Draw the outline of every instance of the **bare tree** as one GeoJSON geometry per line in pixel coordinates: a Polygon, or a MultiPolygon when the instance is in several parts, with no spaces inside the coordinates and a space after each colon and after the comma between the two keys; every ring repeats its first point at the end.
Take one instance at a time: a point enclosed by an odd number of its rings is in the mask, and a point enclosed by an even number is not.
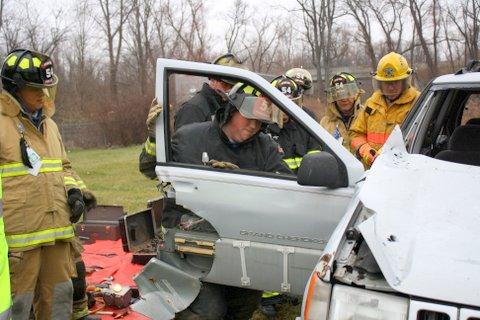
{"type": "Polygon", "coordinates": [[[0,29],[2,28],[3,22],[3,16],[5,1],[7,0],[0,0],[0,29]]]}
{"type": "Polygon", "coordinates": [[[141,96],[145,99],[146,97],[148,76],[150,63],[147,63],[152,60],[152,51],[150,41],[152,33],[152,28],[153,0],[147,0],[140,2],[137,0],[133,0],[133,11],[130,17],[129,30],[131,37],[130,41],[127,41],[131,55],[133,55],[135,63],[134,64],[134,69],[138,76],[141,96]]]}
{"type": "Polygon", "coordinates": [[[112,0],[98,0],[98,4],[101,9],[101,16],[95,17],[95,20],[102,30],[106,38],[109,58],[109,75],[110,93],[113,100],[114,104],[118,105],[119,100],[118,93],[118,85],[117,80],[118,68],[122,51],[122,47],[124,35],[124,31],[125,23],[134,7],[131,4],[128,0],[110,1],[112,0]]]}
{"type": "Polygon", "coordinates": [[[174,33],[181,44],[181,47],[177,47],[177,52],[182,49],[186,51],[185,53],[181,53],[180,57],[192,60],[205,61],[207,54],[207,44],[210,38],[207,34],[204,18],[204,2],[199,0],[182,0],[180,4],[180,8],[174,6],[171,2],[167,2],[166,6],[164,6],[165,14],[165,18],[168,25],[174,33]],[[175,15],[180,12],[180,16],[175,15]]]}
{"type": "Polygon", "coordinates": [[[385,42],[387,51],[391,51],[400,52],[402,43],[403,29],[404,22],[406,18],[404,14],[405,0],[368,0],[367,4],[370,10],[374,15],[382,30],[385,37],[385,42]]]}
{"type": "MultiPolygon", "coordinates": [[[[430,77],[432,77],[437,74],[437,66],[435,63],[435,59],[432,57],[424,30],[426,27],[426,16],[431,13],[430,9],[429,4],[426,0],[419,1],[415,0],[409,0],[409,6],[412,17],[414,22],[415,32],[417,35],[427,64],[430,77]]],[[[436,31],[433,32],[436,33],[436,31]]]]}
{"type": "Polygon", "coordinates": [[[346,4],[349,10],[348,12],[357,22],[362,39],[361,41],[365,46],[368,55],[370,60],[370,65],[373,71],[377,64],[377,59],[376,57],[372,39],[371,22],[371,16],[369,8],[364,1],[360,0],[346,0],[346,4]]]}
{"type": "Polygon", "coordinates": [[[247,54],[250,65],[250,70],[262,73],[269,73],[275,62],[275,55],[280,43],[279,39],[281,33],[278,24],[274,23],[273,19],[268,18],[265,16],[255,23],[251,32],[252,36],[242,41],[243,49],[247,54]]]}
{"type": "Polygon", "coordinates": [[[225,33],[225,41],[228,52],[233,52],[237,44],[238,39],[243,37],[245,34],[245,30],[249,17],[248,12],[248,6],[244,0],[235,0],[231,11],[226,14],[227,21],[228,27],[225,33]]]}
{"type": "Polygon", "coordinates": [[[323,92],[325,87],[325,82],[330,72],[331,62],[331,46],[333,42],[332,38],[333,34],[335,20],[338,18],[337,9],[337,0],[296,0],[302,13],[306,32],[306,38],[311,50],[312,62],[317,71],[318,92],[323,92]],[[324,78],[322,74],[326,76],[324,78]]]}
{"type": "Polygon", "coordinates": [[[452,8],[448,8],[448,15],[462,36],[465,48],[464,63],[465,63],[470,59],[479,59],[480,21],[480,0],[467,0],[455,6],[456,10],[452,8]]]}

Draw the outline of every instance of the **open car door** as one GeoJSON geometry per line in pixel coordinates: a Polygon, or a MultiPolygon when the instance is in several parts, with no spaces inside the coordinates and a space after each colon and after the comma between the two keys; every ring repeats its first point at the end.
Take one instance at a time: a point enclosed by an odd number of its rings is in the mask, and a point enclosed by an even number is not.
{"type": "Polygon", "coordinates": [[[259,75],[242,69],[209,64],[163,59],[157,61],[156,98],[165,108],[157,121],[156,142],[157,165],[156,170],[158,178],[162,183],[166,202],[181,208],[180,212],[189,211],[209,223],[215,232],[207,233],[166,228],[165,241],[158,255],[157,265],[167,264],[192,275],[202,281],[254,289],[302,294],[308,278],[332,232],[341,218],[353,193],[355,184],[363,174],[363,166],[312,118],[259,75]],[[170,143],[173,132],[172,121],[176,102],[173,95],[181,88],[186,88],[177,80],[185,75],[208,78],[214,76],[231,79],[249,84],[258,89],[313,136],[322,145],[322,152],[330,152],[338,162],[340,187],[336,189],[298,185],[296,176],[243,170],[224,170],[172,161],[170,143]]]}

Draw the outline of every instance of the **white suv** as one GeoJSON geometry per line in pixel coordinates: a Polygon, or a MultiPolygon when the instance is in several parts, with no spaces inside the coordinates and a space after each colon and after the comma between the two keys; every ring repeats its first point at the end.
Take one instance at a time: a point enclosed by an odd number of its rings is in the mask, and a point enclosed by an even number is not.
{"type": "Polygon", "coordinates": [[[404,137],[398,128],[391,135],[381,154],[363,180],[358,183],[356,194],[324,250],[305,289],[302,308],[302,319],[334,320],[355,319],[470,320],[480,319],[480,157],[480,62],[476,61],[455,74],[438,77],[429,84],[401,127],[404,137]]]}

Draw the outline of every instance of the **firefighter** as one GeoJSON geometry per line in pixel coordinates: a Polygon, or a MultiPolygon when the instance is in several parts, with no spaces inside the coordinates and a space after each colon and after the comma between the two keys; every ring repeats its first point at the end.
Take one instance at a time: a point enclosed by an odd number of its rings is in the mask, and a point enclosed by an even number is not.
{"type": "Polygon", "coordinates": [[[350,144],[349,129],[357,112],[360,107],[360,95],[365,92],[359,88],[359,84],[355,77],[349,73],[345,72],[341,72],[330,79],[328,88],[326,91],[328,107],[327,105],[326,115],[321,119],[320,124],[323,127],[339,141],[340,141],[347,150],[350,150],[350,144]]]}
{"type": "MultiPolygon", "coordinates": [[[[262,123],[281,123],[281,114],[267,99],[259,95],[251,94],[253,88],[239,83],[232,90],[229,96],[231,100],[225,108],[219,109],[213,122],[199,123],[181,128],[174,135],[172,139],[173,160],[177,162],[211,166],[215,168],[229,169],[234,170],[238,168],[268,172],[285,173],[291,173],[282,160],[283,155],[279,150],[278,146],[268,135],[261,132],[262,123]]],[[[248,289],[236,288],[204,282],[200,294],[188,309],[180,314],[180,319],[231,319],[249,319],[259,304],[262,292],[248,289]],[[228,306],[233,304],[237,306],[234,311],[228,306]]]]}
{"type": "MultiPolygon", "coordinates": [[[[226,96],[235,83],[230,80],[211,77],[208,83],[204,83],[201,90],[191,99],[183,104],[176,113],[174,119],[174,131],[187,124],[199,122],[211,121],[217,109],[226,105],[227,101],[226,96]]],[[[233,53],[228,53],[218,57],[212,61],[212,64],[220,65],[224,66],[241,67],[242,63],[233,53]]]]}
{"type": "MultiPolygon", "coordinates": [[[[211,77],[208,83],[204,83],[201,90],[195,94],[192,98],[180,106],[174,117],[174,131],[185,125],[193,123],[211,121],[217,110],[226,105],[227,99],[226,95],[236,82],[226,79],[221,79],[211,77]]],[[[148,170],[156,161],[155,125],[156,119],[161,111],[155,99],[153,99],[147,119],[147,126],[149,135],[140,155],[140,171],[152,179],[156,177],[154,170],[148,170]]],[[[228,53],[218,57],[212,61],[212,64],[220,65],[224,66],[241,67],[242,63],[233,53],[228,53]]]]}
{"type": "MultiPolygon", "coordinates": [[[[292,174],[282,160],[283,155],[280,151],[277,144],[267,135],[261,132],[262,122],[281,122],[281,115],[266,98],[244,92],[251,92],[253,88],[238,84],[230,94],[230,102],[223,108],[217,110],[214,121],[210,122],[197,123],[183,127],[176,131],[172,138],[172,157],[175,162],[204,165],[227,170],[244,169],[270,172],[292,174]],[[248,108],[253,106],[259,109],[248,108]],[[260,110],[270,110],[265,112],[260,110]]],[[[183,311],[178,315],[178,319],[249,319],[259,304],[262,292],[254,290],[224,286],[205,282],[199,295],[189,308],[183,311]]],[[[148,169],[146,165],[142,168],[154,171],[155,163],[151,163],[148,169]]],[[[154,124],[148,122],[150,130],[154,130],[154,124]]],[[[158,104],[151,109],[163,109],[158,104]]]]}
{"type": "Polygon", "coordinates": [[[229,95],[229,102],[224,108],[218,109],[213,122],[199,123],[178,130],[172,137],[172,148],[174,161],[202,165],[206,161],[202,156],[205,152],[209,159],[207,163],[214,167],[238,168],[268,172],[292,173],[282,161],[282,155],[277,144],[267,135],[261,132],[262,123],[281,123],[281,112],[265,97],[247,93],[249,86],[238,82],[229,95]],[[255,153],[251,150],[262,150],[255,153]]]}
{"type": "MultiPolygon", "coordinates": [[[[308,153],[319,152],[321,148],[318,142],[303,128],[286,114],[282,112],[283,121],[281,129],[277,124],[272,124],[268,126],[267,130],[274,140],[278,142],[284,153],[284,157],[283,160],[295,174],[298,170],[303,156],[308,153]]],[[[302,101],[303,91],[299,88],[294,80],[284,75],[275,78],[271,84],[279,90],[295,103],[299,104],[306,113],[314,119],[316,120],[314,113],[307,108],[300,105],[301,101],[302,101]]]]}
{"type": "Polygon", "coordinates": [[[72,222],[77,222],[85,208],[85,202],[66,154],[58,128],[51,118],[54,112],[54,101],[58,79],[54,72],[52,60],[46,55],[26,49],[16,49],[9,53],[2,66],[1,73],[3,88],[0,99],[0,170],[3,183],[5,233],[8,246],[12,294],[13,298],[12,313],[13,319],[29,319],[32,303],[36,320],[49,319],[69,319],[72,315],[72,298],[73,290],[70,278],[75,275],[75,267],[72,260],[71,243],[74,237],[72,222]]]}
{"type": "Polygon", "coordinates": [[[420,94],[418,90],[411,85],[411,76],[414,72],[409,66],[407,61],[402,55],[392,52],[383,57],[379,61],[376,72],[373,73],[373,82],[375,91],[369,99],[365,102],[365,106],[360,109],[358,115],[350,128],[351,148],[352,152],[358,156],[367,168],[370,167],[377,156],[379,150],[385,142],[395,126],[403,122],[407,114],[420,94]]]}
{"type": "Polygon", "coordinates": [[[10,279],[9,275],[8,254],[8,247],[6,242],[4,230],[3,213],[3,204],[2,197],[3,199],[2,186],[2,180],[0,174],[0,320],[7,320],[11,319],[11,302],[10,279]]]}
{"type": "MultiPolygon", "coordinates": [[[[296,102],[300,107],[305,107],[304,102],[305,93],[309,92],[312,87],[313,79],[311,74],[308,70],[301,68],[294,68],[290,69],[285,72],[285,76],[286,76],[294,80],[299,89],[301,96],[296,102]]],[[[305,110],[306,109],[310,111],[308,108],[304,108],[305,111],[317,121],[316,117],[311,111],[310,113],[305,110]]]]}

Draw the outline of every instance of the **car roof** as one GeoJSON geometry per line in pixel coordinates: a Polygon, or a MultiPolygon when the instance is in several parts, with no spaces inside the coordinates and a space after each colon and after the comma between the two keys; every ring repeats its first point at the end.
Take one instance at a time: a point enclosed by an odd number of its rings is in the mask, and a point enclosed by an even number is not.
{"type": "Polygon", "coordinates": [[[447,84],[463,84],[461,83],[470,84],[480,84],[480,72],[467,72],[469,73],[459,74],[449,74],[440,76],[433,80],[432,84],[438,85],[447,84]]]}

